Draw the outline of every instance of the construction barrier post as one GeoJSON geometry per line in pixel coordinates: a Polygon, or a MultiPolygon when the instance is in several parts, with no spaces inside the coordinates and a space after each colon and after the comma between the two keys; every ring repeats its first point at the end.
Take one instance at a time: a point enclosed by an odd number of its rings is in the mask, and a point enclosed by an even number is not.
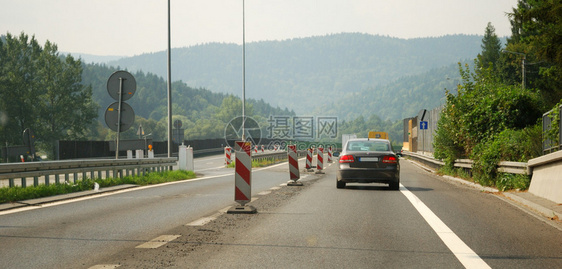
{"type": "Polygon", "coordinates": [[[227,148],[226,146],[224,150],[225,152],[225,163],[226,165],[230,165],[232,161],[232,157],[231,156],[232,152],[232,148],[227,146],[227,148]]]}
{"type": "Polygon", "coordinates": [[[232,214],[253,214],[258,212],[253,206],[245,205],[251,201],[251,177],[252,173],[251,160],[251,142],[240,141],[236,141],[235,150],[235,201],[239,203],[239,206],[235,206],[228,210],[227,213],[232,214]]]}
{"type": "Polygon", "coordinates": [[[312,158],[313,152],[312,148],[308,148],[307,150],[306,167],[305,167],[307,172],[311,172],[313,171],[312,166],[312,158]]]}
{"type": "Polygon", "coordinates": [[[328,154],[327,163],[331,163],[333,162],[332,157],[333,152],[332,151],[332,146],[328,146],[328,152],[327,152],[328,154]]]}
{"type": "Polygon", "coordinates": [[[324,174],[323,169],[323,148],[319,146],[317,149],[317,169],[316,174],[324,174]]]}
{"type": "Polygon", "coordinates": [[[290,180],[292,180],[287,183],[287,186],[303,186],[303,182],[297,182],[298,179],[300,179],[300,174],[298,166],[298,158],[296,145],[289,145],[288,148],[288,158],[289,168],[290,180]]]}

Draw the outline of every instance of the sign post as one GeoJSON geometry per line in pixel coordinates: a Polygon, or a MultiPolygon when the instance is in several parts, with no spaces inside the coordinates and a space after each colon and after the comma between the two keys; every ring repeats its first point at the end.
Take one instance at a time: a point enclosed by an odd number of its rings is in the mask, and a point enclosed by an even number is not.
{"type": "Polygon", "coordinates": [[[124,102],[133,96],[136,90],[136,81],[130,73],[126,71],[115,71],[109,78],[107,82],[107,90],[109,94],[116,102],[112,104],[106,109],[105,120],[109,128],[117,132],[116,149],[116,159],[118,159],[119,153],[119,147],[120,133],[129,129],[134,121],[134,112],[132,108],[124,102]],[[123,118],[127,119],[123,124],[123,118]],[[114,113],[116,108],[118,113],[114,113]]]}
{"type": "Polygon", "coordinates": [[[421,129],[423,134],[422,145],[422,152],[426,153],[425,152],[425,143],[426,131],[428,128],[428,122],[426,121],[420,121],[420,131],[421,129]]]}

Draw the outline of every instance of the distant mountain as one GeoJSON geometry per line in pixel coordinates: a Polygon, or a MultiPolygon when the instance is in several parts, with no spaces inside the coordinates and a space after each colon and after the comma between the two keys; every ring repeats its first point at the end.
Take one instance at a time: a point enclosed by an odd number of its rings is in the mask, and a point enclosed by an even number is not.
{"type": "Polygon", "coordinates": [[[88,54],[80,53],[75,53],[61,52],[61,54],[68,55],[72,55],[72,57],[76,58],[80,58],[83,63],[87,63],[102,64],[115,61],[125,57],[126,56],[104,56],[88,54]]]}
{"type": "MultiPolygon", "coordinates": [[[[456,35],[428,38],[404,39],[355,33],[344,33],[331,35],[276,41],[265,41],[246,44],[246,98],[262,99],[273,106],[286,107],[300,115],[327,112],[346,118],[351,116],[375,114],[384,119],[398,119],[412,115],[404,107],[414,107],[413,111],[428,107],[443,98],[443,89],[435,90],[442,84],[453,85],[451,81],[447,84],[447,75],[440,75],[429,82],[430,71],[445,68],[441,73],[451,75],[458,70],[455,63],[475,58],[480,51],[482,36],[472,35],[456,35]],[[412,100],[412,96],[421,96],[431,102],[423,102],[418,98],[412,100]],[[388,104],[395,104],[391,109],[388,104]],[[401,103],[395,100],[411,103],[401,103]]],[[[234,44],[211,43],[172,50],[172,80],[181,80],[191,87],[201,87],[216,92],[242,95],[243,82],[242,63],[242,46],[234,44]]],[[[131,71],[143,71],[166,77],[166,52],[158,52],[120,59],[107,64],[126,68],[131,71]]]]}

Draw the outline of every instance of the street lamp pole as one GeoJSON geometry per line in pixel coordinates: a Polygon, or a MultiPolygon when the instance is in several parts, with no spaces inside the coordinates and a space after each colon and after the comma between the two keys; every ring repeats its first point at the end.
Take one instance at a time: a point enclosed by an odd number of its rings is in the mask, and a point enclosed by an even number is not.
{"type": "Polygon", "coordinates": [[[242,105],[242,141],[246,141],[245,124],[246,119],[245,114],[245,77],[246,79],[245,70],[245,0],[243,0],[243,84],[242,105]]]}
{"type": "Polygon", "coordinates": [[[524,53],[510,51],[503,49],[502,52],[507,53],[509,53],[517,55],[521,55],[522,57],[522,89],[525,89],[526,82],[525,75],[525,68],[526,54],[524,53]]]}
{"type": "Polygon", "coordinates": [[[171,157],[172,151],[172,104],[171,81],[171,34],[170,11],[170,0],[168,0],[168,37],[167,60],[167,84],[168,118],[168,157],[171,157]]]}

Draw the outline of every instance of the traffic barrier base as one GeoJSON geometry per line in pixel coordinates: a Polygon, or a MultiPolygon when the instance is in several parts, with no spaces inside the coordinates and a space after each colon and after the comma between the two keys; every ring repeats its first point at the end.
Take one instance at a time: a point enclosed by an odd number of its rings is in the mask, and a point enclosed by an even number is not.
{"type": "Polygon", "coordinates": [[[243,205],[238,205],[230,208],[227,212],[229,214],[253,214],[257,213],[257,209],[254,207],[250,205],[246,205],[242,206],[243,205]]]}

